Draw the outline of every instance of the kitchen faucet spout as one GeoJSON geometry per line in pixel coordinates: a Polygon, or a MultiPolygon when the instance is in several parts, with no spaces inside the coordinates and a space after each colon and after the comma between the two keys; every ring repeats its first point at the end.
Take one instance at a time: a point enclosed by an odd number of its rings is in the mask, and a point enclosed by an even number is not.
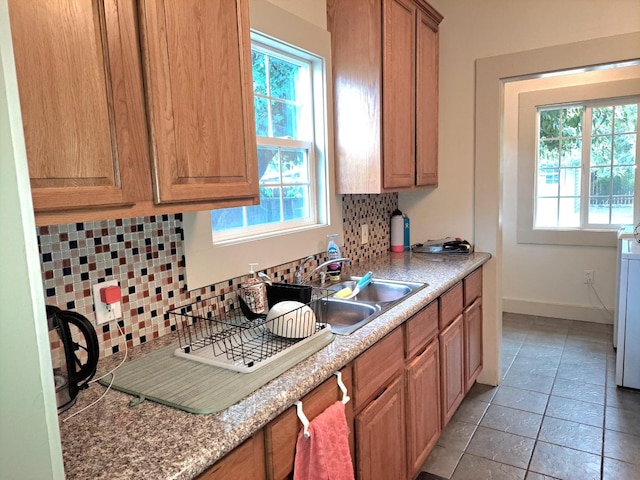
{"type": "Polygon", "coordinates": [[[322,263],[316,267],[305,277],[300,276],[301,280],[300,283],[304,284],[308,283],[313,275],[318,271],[330,265],[335,263],[350,264],[351,262],[350,258],[342,257],[344,258],[331,259],[327,261],[322,263]]]}

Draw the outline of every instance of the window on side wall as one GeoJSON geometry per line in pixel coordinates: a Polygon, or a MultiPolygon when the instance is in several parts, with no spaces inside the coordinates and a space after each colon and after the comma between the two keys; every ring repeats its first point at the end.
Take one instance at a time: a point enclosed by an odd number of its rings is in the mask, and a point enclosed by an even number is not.
{"type": "Polygon", "coordinates": [[[260,204],[253,206],[211,210],[211,220],[214,242],[291,230],[319,223],[319,206],[326,202],[326,190],[318,187],[318,171],[314,125],[314,69],[319,68],[319,59],[292,47],[270,40],[268,45],[257,33],[252,39],[252,60],[255,116],[258,152],[260,204]]]}
{"type": "Polygon", "coordinates": [[[543,107],[538,108],[538,143],[536,163],[535,228],[617,228],[634,223],[634,207],[636,203],[636,154],[638,134],[638,99],[613,102],[607,101],[543,107]]]}
{"type": "Polygon", "coordinates": [[[640,102],[640,83],[634,79],[585,84],[520,93],[518,103],[518,214],[517,243],[590,246],[615,246],[619,228],[640,223],[640,184],[637,166],[640,145],[638,141],[638,106],[640,102]]]}

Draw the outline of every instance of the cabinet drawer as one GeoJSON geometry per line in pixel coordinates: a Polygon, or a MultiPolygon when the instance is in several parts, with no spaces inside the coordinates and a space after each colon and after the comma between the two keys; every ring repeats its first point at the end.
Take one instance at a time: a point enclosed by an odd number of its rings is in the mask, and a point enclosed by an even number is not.
{"type": "Polygon", "coordinates": [[[438,331],[438,302],[434,301],[426,307],[417,313],[405,323],[405,355],[407,359],[411,358],[417,354],[429,341],[437,335],[438,331]]]}
{"type": "Polygon", "coordinates": [[[462,313],[463,307],[463,289],[462,282],[459,282],[441,296],[439,302],[439,329],[442,330],[445,328],[462,313]]]}
{"type": "MultiPolygon", "coordinates": [[[[266,467],[268,480],[280,480],[288,478],[292,474],[294,467],[295,449],[299,432],[302,426],[297,416],[295,407],[291,407],[284,412],[266,426],[265,431],[266,467]]],[[[335,402],[342,399],[342,392],[337,385],[337,377],[333,376],[302,398],[304,413],[310,421],[316,417],[335,402]]],[[[352,381],[351,366],[341,369],[343,381],[351,397],[352,395],[352,381]]],[[[353,421],[353,401],[346,404],[346,413],[349,430],[352,431],[353,421]]],[[[353,459],[354,445],[354,437],[350,435],[350,445],[353,459]]]]}
{"type": "Polygon", "coordinates": [[[354,410],[362,406],[379,391],[383,388],[392,376],[404,368],[404,356],[403,333],[402,328],[397,328],[354,360],[353,368],[354,396],[354,410]]]}
{"type": "Polygon", "coordinates": [[[464,287],[464,307],[471,305],[474,301],[476,299],[482,295],[482,266],[466,277],[463,281],[464,287]]]}
{"type": "Polygon", "coordinates": [[[242,479],[261,480],[265,479],[265,465],[264,450],[263,431],[259,430],[253,436],[220,460],[210,468],[197,477],[197,480],[222,480],[232,478],[242,480],[242,479]]]}

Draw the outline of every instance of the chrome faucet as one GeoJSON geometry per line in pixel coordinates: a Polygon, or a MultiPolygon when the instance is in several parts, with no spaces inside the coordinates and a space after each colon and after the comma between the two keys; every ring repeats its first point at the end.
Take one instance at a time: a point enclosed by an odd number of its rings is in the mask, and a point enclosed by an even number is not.
{"type": "Polygon", "coordinates": [[[300,267],[300,276],[296,276],[296,283],[301,282],[299,283],[305,284],[309,282],[314,273],[334,263],[351,263],[350,259],[346,258],[342,258],[332,259],[322,263],[316,267],[305,277],[303,276],[303,272],[302,268],[306,261],[313,258],[313,255],[304,259],[300,267]]]}

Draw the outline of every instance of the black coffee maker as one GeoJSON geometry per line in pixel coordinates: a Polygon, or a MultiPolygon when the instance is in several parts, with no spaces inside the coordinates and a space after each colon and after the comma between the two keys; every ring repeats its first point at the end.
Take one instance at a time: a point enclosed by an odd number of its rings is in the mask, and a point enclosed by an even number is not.
{"type": "Polygon", "coordinates": [[[54,306],[46,306],[50,344],[51,350],[58,414],[70,408],[75,402],[78,392],[86,387],[96,371],[99,355],[99,347],[96,332],[89,320],[76,312],[62,310],[54,306]]]}

